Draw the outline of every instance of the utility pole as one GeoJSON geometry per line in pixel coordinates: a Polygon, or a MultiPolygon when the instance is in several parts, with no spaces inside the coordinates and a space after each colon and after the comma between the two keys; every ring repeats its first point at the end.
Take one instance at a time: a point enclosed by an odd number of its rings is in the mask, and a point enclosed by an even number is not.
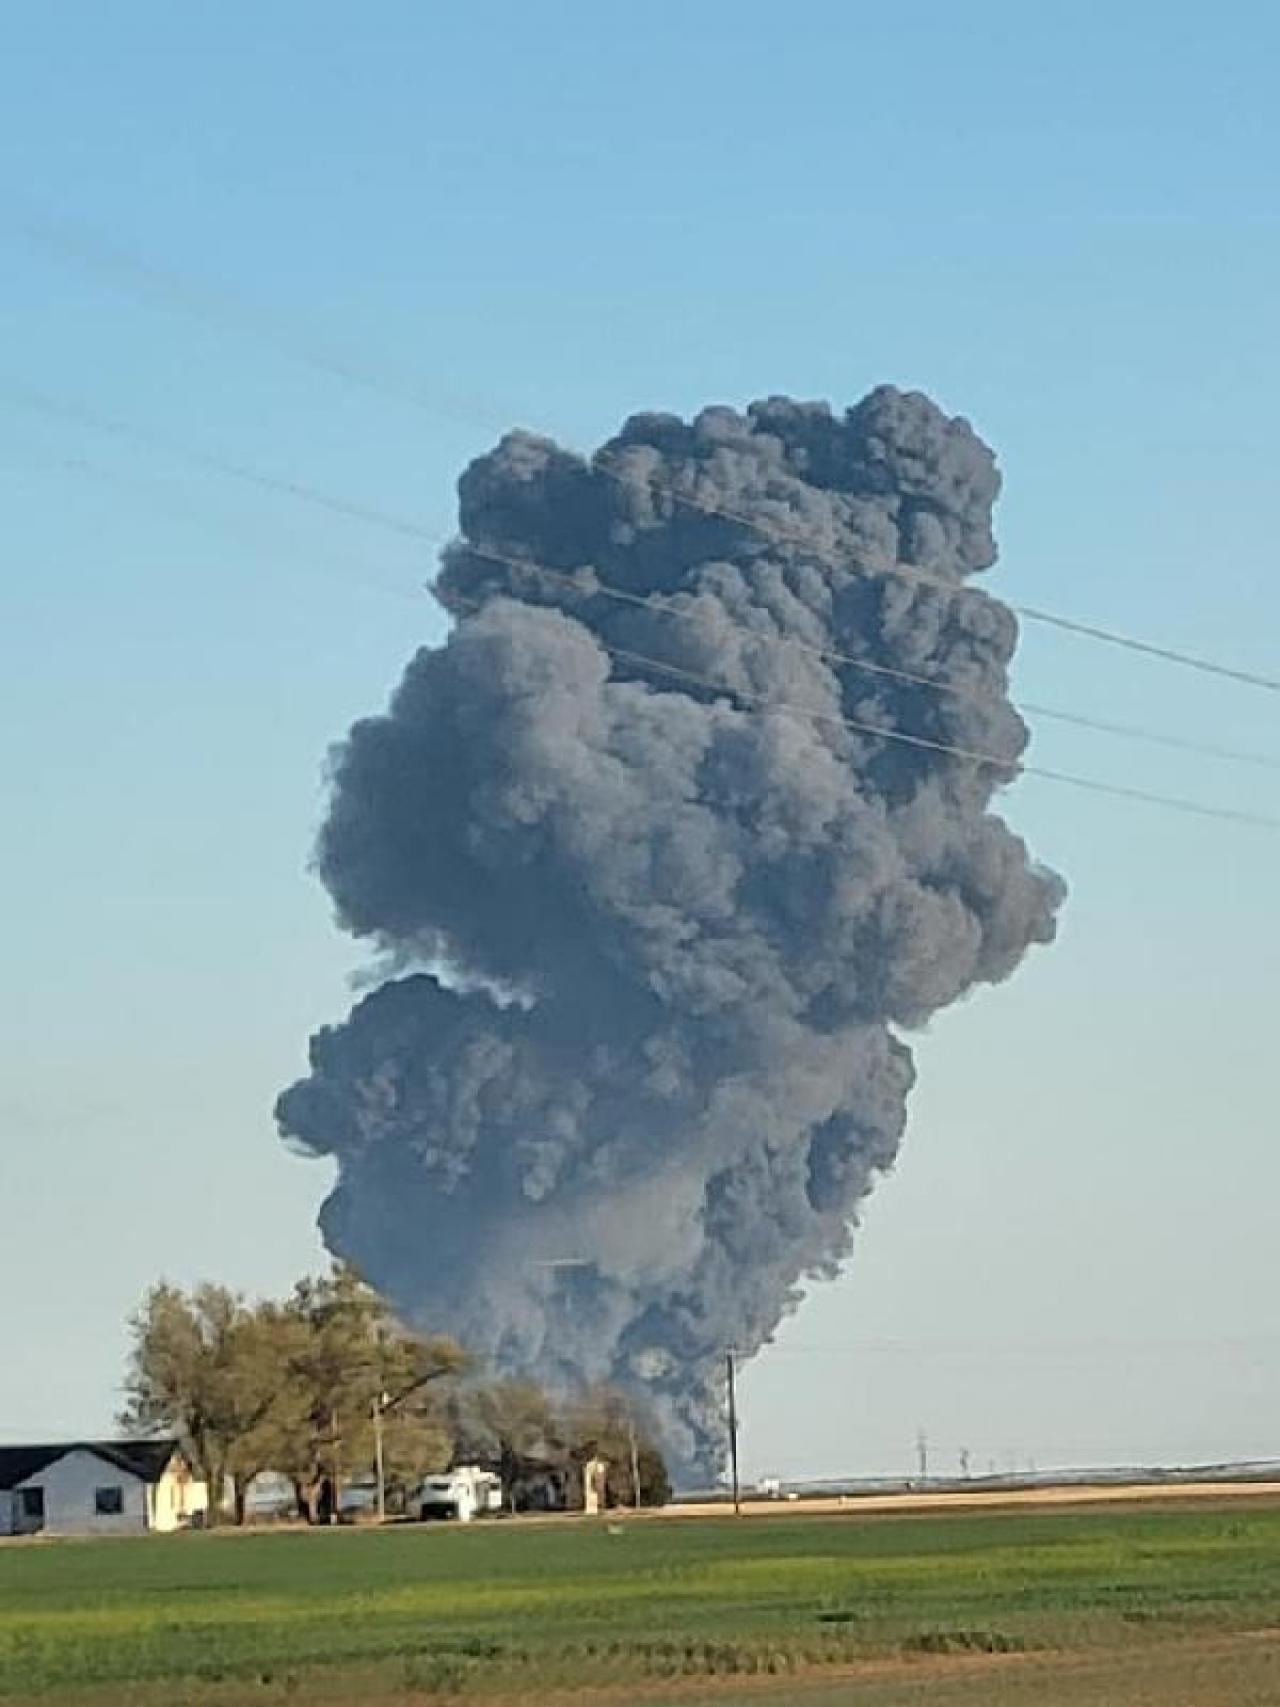
{"type": "Polygon", "coordinates": [[[338,1409],[334,1407],[331,1412],[332,1438],[330,1524],[338,1524],[341,1520],[341,1485],[342,1473],[341,1456],[342,1436],[338,1409]]]}
{"type": "Polygon", "coordinates": [[[376,1485],[376,1505],[379,1521],[385,1520],[386,1511],[386,1490],[383,1418],[421,1389],[448,1373],[444,1369],[431,1371],[410,1383],[391,1397],[384,1390],[372,1400],[372,1414],[374,1430],[376,1485]]]}
{"type": "Polygon", "coordinates": [[[375,1396],[372,1402],[372,1415],[374,1431],[376,1488],[376,1509],[379,1523],[384,1522],[386,1517],[386,1490],[383,1424],[383,1411],[389,1396],[384,1392],[375,1396]]]}
{"type": "Polygon", "coordinates": [[[928,1438],[922,1427],[917,1434],[916,1446],[920,1481],[926,1481],[928,1477],[928,1438]]]}
{"type": "Polygon", "coordinates": [[[634,1418],[628,1411],[628,1431],[632,1479],[633,1509],[639,1511],[641,1504],[640,1469],[638,1445],[634,1418]]]}
{"type": "Polygon", "coordinates": [[[736,1399],[735,1351],[728,1349],[726,1357],[728,1406],[728,1427],[733,1508],[735,1515],[740,1515],[740,1492],[738,1450],[738,1423],[736,1399]]]}

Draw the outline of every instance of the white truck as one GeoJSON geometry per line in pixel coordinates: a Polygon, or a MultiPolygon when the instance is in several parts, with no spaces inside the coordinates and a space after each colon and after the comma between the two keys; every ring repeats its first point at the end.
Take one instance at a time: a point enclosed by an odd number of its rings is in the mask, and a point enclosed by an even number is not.
{"type": "Polygon", "coordinates": [[[498,1512],[502,1510],[502,1488],[500,1478],[494,1473],[472,1466],[464,1466],[425,1479],[419,1488],[416,1501],[417,1514],[421,1520],[444,1519],[468,1522],[477,1517],[498,1512]]]}

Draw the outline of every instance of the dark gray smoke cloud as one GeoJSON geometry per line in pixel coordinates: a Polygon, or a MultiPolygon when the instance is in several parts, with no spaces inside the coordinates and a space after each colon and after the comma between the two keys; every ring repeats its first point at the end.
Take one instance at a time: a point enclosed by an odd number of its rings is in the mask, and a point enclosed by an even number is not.
{"type": "Polygon", "coordinates": [[[721,1453],[717,1384],[724,1347],[760,1348],[813,1277],[832,1275],[848,1252],[860,1202],[897,1153],[915,1072],[900,1036],[978,984],[1005,979],[1031,944],[1050,941],[1062,889],[988,806],[1014,772],[1028,735],[1006,694],[1017,624],[1005,606],[964,583],[993,561],[994,458],[974,433],[921,396],[881,387],[845,414],[781,398],[682,419],[641,414],[588,461],[540,438],[513,432],[460,480],[460,538],[445,554],[437,593],[456,621],[446,645],[417,652],[385,714],[357,723],[338,753],[318,862],[344,927],[392,954],[401,972],[311,1041],[311,1071],[277,1105],[282,1131],[340,1166],[321,1220],[325,1239],[411,1314],[455,1331],[502,1367],[641,1387],[658,1408],[678,1463],[705,1470],[721,1453]],[[848,720],[1004,758],[993,767],[848,728],[848,720]],[[951,694],[857,667],[859,661],[949,685],[951,694]],[[494,560],[495,551],[561,571],[555,578],[494,560]],[[903,563],[927,568],[927,581],[889,573],[903,563]],[[600,588],[651,598],[621,603],[600,588]]]}

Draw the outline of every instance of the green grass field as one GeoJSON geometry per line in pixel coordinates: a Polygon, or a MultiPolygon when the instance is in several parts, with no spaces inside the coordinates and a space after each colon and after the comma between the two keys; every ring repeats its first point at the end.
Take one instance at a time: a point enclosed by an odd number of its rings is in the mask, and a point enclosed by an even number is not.
{"type": "MultiPolygon", "coordinates": [[[[134,1541],[16,1544],[0,1547],[0,1696],[12,1700],[201,1702],[378,1701],[503,1694],[514,1700],[560,1689],[628,1686],[622,1699],[679,1701],[717,1681],[722,1707],[739,1698],[825,1702],[849,1698],[820,1680],[858,1672],[858,1702],[957,1701],[1177,1700],[1176,1694],[1072,1694],[1093,1664],[1157,1674],[1178,1641],[1203,1657],[1232,1644],[1210,1669],[1255,1664],[1280,1692],[1280,1662],[1262,1637],[1280,1613],[1280,1504],[1236,1501],[1228,1508],[1206,1505],[876,1518],[780,1516],[746,1521],[641,1519],[613,1527],[589,1522],[154,1538],[134,1541]],[[1062,1690],[1046,1695],[1044,1679],[1056,1666],[1062,1690]],[[783,1693],[760,1692],[770,1677],[783,1693]]],[[[1250,1701],[1253,1684],[1241,1674],[1237,1693],[1204,1700],[1250,1701]]]]}

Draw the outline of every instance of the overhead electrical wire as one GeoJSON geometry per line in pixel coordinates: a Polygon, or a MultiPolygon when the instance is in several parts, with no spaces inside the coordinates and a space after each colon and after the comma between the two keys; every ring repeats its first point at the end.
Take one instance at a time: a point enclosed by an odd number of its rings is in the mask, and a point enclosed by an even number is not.
{"type": "MultiPolygon", "coordinates": [[[[807,556],[832,566],[853,568],[854,572],[910,581],[954,597],[970,590],[966,585],[924,567],[900,561],[870,569],[848,564],[840,554],[810,542],[797,530],[785,528],[712,501],[698,499],[642,474],[640,478],[675,502],[730,521],[776,543],[798,545],[807,556]]],[[[1280,694],[1280,679],[1240,668],[1035,607],[1006,599],[1007,608],[1027,620],[1183,667],[1280,694]]],[[[591,464],[624,485],[629,478],[608,468],[606,459],[598,454],[591,464]]]]}
{"type": "MultiPolygon", "coordinates": [[[[1184,813],[1268,829],[1280,829],[1280,819],[1249,811],[1212,805],[1182,797],[1105,781],[960,746],[748,692],[648,656],[614,647],[595,637],[604,650],[621,661],[635,663],[672,677],[682,677],[707,689],[769,709],[842,725],[852,732],[937,751],[972,763],[994,767],[1012,776],[1027,775],[1098,793],[1159,806],[1184,813]]],[[[22,387],[8,387],[0,385],[27,406],[145,444],[156,444],[215,472],[363,521],[440,544],[442,540],[422,525],[335,498],[305,483],[263,475],[243,464],[201,451],[175,450],[171,443],[122,421],[55,400],[22,387]]],[[[571,582],[580,593],[616,597],[670,614],[687,614],[666,603],[651,603],[654,595],[638,595],[596,584],[586,588],[571,575],[527,558],[465,543],[471,554],[511,566],[517,570],[571,582]]],[[[953,685],[818,647],[797,638],[757,636],[743,625],[738,625],[750,637],[778,645],[794,644],[841,664],[908,681],[946,694],[953,685]]],[[[1268,757],[1224,749],[1215,754],[1270,765],[1268,757]]],[[[1141,732],[1165,742],[1180,739],[1141,732]]]]}
{"type": "MultiPolygon", "coordinates": [[[[281,542],[268,542],[260,527],[219,510],[209,513],[197,502],[194,506],[188,497],[171,483],[123,474],[120,470],[81,454],[54,454],[33,466],[33,473],[55,472],[76,474],[137,494],[142,493],[150,502],[185,521],[195,520],[201,527],[214,526],[218,532],[260,551],[269,548],[278,562],[281,542]]],[[[353,558],[335,553],[329,544],[318,546],[309,539],[295,566],[354,584],[421,606],[422,585],[414,582],[397,583],[369,573],[366,565],[353,558]]]]}
{"type": "MultiPolygon", "coordinates": [[[[45,252],[138,289],[151,299],[250,334],[330,376],[444,416],[476,423],[477,411],[471,402],[438,395],[381,368],[313,346],[256,305],[169,268],[160,268],[96,236],[26,209],[12,221],[22,236],[45,252]]],[[[1280,693],[1280,677],[1247,669],[1033,605],[1006,600],[1010,609],[1025,620],[1173,665],[1270,692],[1280,693]]],[[[600,453],[588,464],[625,487],[637,479],[680,505],[736,523],[775,543],[796,543],[818,561],[859,568],[798,534],[716,502],[680,491],[667,482],[639,471],[620,472],[600,453]]],[[[962,585],[923,566],[895,562],[867,572],[914,581],[954,596],[966,590],[962,585]]]]}
{"type": "Polygon", "coordinates": [[[208,471],[280,495],[314,505],[340,516],[435,544],[442,543],[444,536],[419,523],[355,501],[336,497],[312,485],[287,477],[274,476],[221,454],[185,444],[118,418],[70,403],[0,375],[0,393],[26,409],[84,427],[101,434],[141,444],[208,471]]]}
{"type": "Polygon", "coordinates": [[[1026,763],[893,729],[867,721],[850,718],[745,691],[638,653],[605,645],[596,636],[598,644],[617,659],[687,680],[731,698],[753,702],[758,708],[787,713],[819,722],[840,725],[856,733],[934,751],[975,764],[995,768],[1012,776],[1025,775],[1064,784],[1087,791],[1154,805],[1189,814],[1243,824],[1280,832],[1280,818],[1229,808],[1222,808],[1180,797],[1107,782],[1032,763],[1026,763]]]}
{"type": "MultiPolygon", "coordinates": [[[[678,595],[694,601],[683,605],[659,594],[637,594],[594,579],[588,583],[576,574],[463,540],[460,547],[468,554],[563,584],[584,598],[601,597],[690,622],[725,620],[755,643],[793,649],[841,667],[925,688],[940,694],[978,704],[990,704],[989,696],[964,685],[873,661],[810,642],[799,636],[763,634],[736,620],[722,608],[716,617],[697,603],[695,594],[678,595]]],[[[1141,726],[1108,721],[1027,701],[1018,701],[1017,709],[1024,713],[1113,736],[1159,745],[1206,757],[1280,770],[1280,758],[1147,729],[1141,726]]]]}
{"type": "Polygon", "coordinates": [[[151,303],[248,337],[317,372],[427,412],[487,431],[493,430],[494,405],[477,399],[424,388],[394,369],[376,365],[302,335],[296,322],[233,290],[145,260],[94,233],[67,225],[10,198],[11,224],[23,239],[43,252],[124,288],[151,303]]]}
{"type": "MultiPolygon", "coordinates": [[[[71,403],[13,381],[0,379],[0,391],[22,406],[103,434],[151,447],[210,472],[432,545],[439,549],[449,536],[420,522],[328,492],[293,478],[274,476],[217,453],[185,444],[112,416],[71,403]]],[[[1025,713],[1092,731],[1221,760],[1280,770],[1280,758],[1107,720],[1028,701],[1020,704],[1025,713]]],[[[701,621],[701,609],[673,605],[655,595],[634,594],[598,581],[585,588],[578,575],[464,540],[470,554],[565,584],[575,591],[653,609],[678,618],[701,621]]],[[[743,628],[759,644],[775,644],[801,650],[842,667],[918,685],[945,695],[981,701],[983,697],[957,684],[817,646],[798,637],[763,635],[743,628]]]]}
{"type": "MultiPolygon", "coordinates": [[[[592,638],[602,651],[622,663],[650,670],[761,710],[789,715],[832,727],[953,757],[974,765],[995,769],[1009,780],[1025,775],[1066,785],[1074,788],[1148,804],[1200,817],[1228,821],[1272,831],[1280,831],[1280,817],[1212,805],[1190,799],[1104,781],[928,737],[790,701],[736,686],[644,653],[613,645],[592,631],[592,638]]],[[[473,610],[481,610],[484,601],[474,601],[473,610]]]]}

